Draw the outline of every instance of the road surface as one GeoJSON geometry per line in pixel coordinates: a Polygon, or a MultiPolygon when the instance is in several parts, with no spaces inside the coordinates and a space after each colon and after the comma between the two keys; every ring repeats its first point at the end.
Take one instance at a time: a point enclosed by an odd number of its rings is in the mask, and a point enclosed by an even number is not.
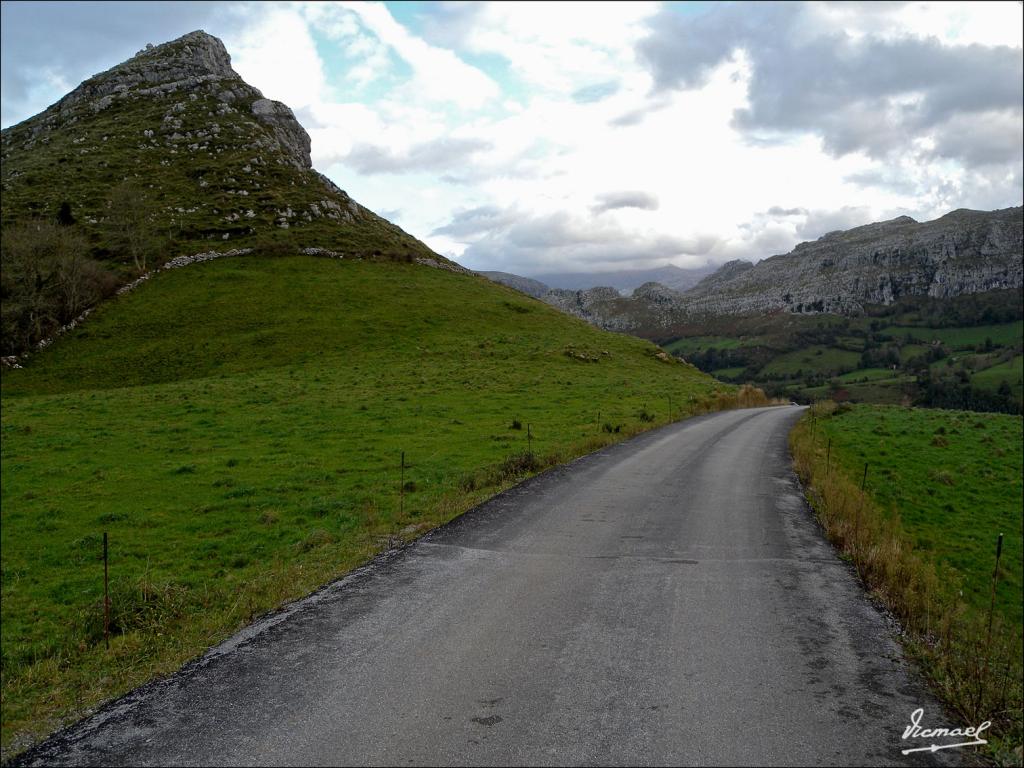
{"type": "Polygon", "coordinates": [[[723,412],[671,425],[536,477],[400,551],[393,552],[283,612],[267,617],[170,678],[144,687],[29,753],[22,759],[45,764],[377,764],[381,765],[638,764],[924,764],[961,759],[957,751],[902,757],[900,749],[929,743],[900,741],[913,711],[923,706],[925,726],[943,725],[942,711],[902,655],[893,630],[825,540],[802,499],[788,456],[787,433],[803,409],[784,407],[723,412]]]}

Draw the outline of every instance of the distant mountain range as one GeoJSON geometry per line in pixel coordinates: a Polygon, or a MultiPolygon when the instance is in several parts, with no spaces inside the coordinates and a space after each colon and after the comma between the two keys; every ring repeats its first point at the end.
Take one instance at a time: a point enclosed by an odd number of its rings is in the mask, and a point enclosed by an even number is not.
{"type": "Polygon", "coordinates": [[[755,264],[735,260],[722,267],[685,292],[654,281],[640,286],[627,299],[611,286],[572,291],[552,290],[542,296],[546,302],[604,328],[623,331],[669,327],[703,317],[777,313],[828,313],[852,316],[862,314],[866,305],[890,305],[902,297],[927,296],[938,299],[1022,287],[1024,224],[1021,206],[989,212],[959,209],[931,222],[920,223],[907,216],[824,235],[816,241],[798,244],[790,253],[774,256],[755,264]]]}
{"type": "Polygon", "coordinates": [[[596,287],[612,287],[621,292],[629,293],[645,283],[656,282],[678,291],[684,291],[696,285],[705,277],[715,271],[715,266],[709,265],[696,268],[682,268],[672,265],[658,268],[638,270],[624,270],[608,272],[584,272],[556,273],[532,275],[531,278],[544,284],[553,289],[584,290],[596,287]]]}
{"type": "Polygon", "coordinates": [[[505,272],[489,271],[478,272],[490,279],[538,298],[553,290],[581,291],[599,287],[610,288],[621,294],[629,294],[640,286],[650,282],[656,282],[678,291],[684,291],[698,284],[701,280],[715,271],[715,267],[711,265],[688,269],[670,265],[658,268],[641,270],[624,270],[608,272],[581,272],[544,274],[527,277],[505,272]]]}
{"type": "Polygon", "coordinates": [[[477,273],[495,282],[502,284],[520,291],[535,298],[541,298],[550,290],[549,286],[537,280],[510,273],[495,271],[481,271],[477,273]]]}

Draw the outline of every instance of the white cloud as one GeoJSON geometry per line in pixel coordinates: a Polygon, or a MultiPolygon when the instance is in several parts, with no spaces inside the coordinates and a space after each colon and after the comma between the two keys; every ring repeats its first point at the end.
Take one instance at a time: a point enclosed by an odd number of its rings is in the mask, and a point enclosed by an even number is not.
{"type": "Polygon", "coordinates": [[[659,4],[646,2],[592,4],[585,9],[575,2],[519,2],[515,3],[487,3],[474,15],[472,25],[465,29],[460,43],[472,52],[498,55],[510,62],[517,76],[529,82],[534,89],[567,94],[580,88],[609,82],[620,77],[634,60],[633,45],[645,32],[644,22],[657,11],[659,4]]]}
{"type": "Polygon", "coordinates": [[[245,80],[262,91],[267,98],[284,102],[295,111],[317,103],[321,98],[325,85],[325,77],[322,64],[309,28],[300,15],[290,10],[271,6],[267,12],[254,12],[255,22],[225,37],[224,42],[232,58],[232,66],[245,80]]]}
{"type": "Polygon", "coordinates": [[[410,89],[418,98],[439,102],[452,102],[461,107],[470,108],[480,107],[500,95],[500,89],[492,79],[478,69],[462,61],[453,51],[433,46],[413,35],[396,21],[384,4],[378,3],[351,2],[338,4],[338,8],[354,13],[366,29],[412,67],[414,74],[410,89]]]}

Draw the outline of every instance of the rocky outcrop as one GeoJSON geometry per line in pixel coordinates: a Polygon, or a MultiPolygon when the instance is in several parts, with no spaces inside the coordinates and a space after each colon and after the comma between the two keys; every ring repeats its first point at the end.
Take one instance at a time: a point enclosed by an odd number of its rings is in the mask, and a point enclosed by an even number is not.
{"type": "MultiPolygon", "coordinates": [[[[157,46],[149,45],[129,60],[90,78],[42,114],[34,129],[35,136],[48,129],[75,119],[82,107],[95,113],[116,107],[117,103],[151,97],[164,99],[183,94],[193,101],[201,95],[212,95],[225,106],[217,110],[222,115],[228,109],[240,109],[254,116],[258,122],[268,127],[272,142],[267,142],[267,149],[275,150],[280,161],[305,170],[311,167],[311,140],[287,105],[264,98],[260,91],[244,82],[232,68],[230,56],[219,39],[203,31],[195,31],[173,41],[157,46]]],[[[182,126],[180,115],[184,111],[174,103],[161,124],[178,131],[182,126]]]]}
{"type": "Polygon", "coordinates": [[[1022,288],[1022,207],[987,212],[958,209],[932,222],[920,223],[906,216],[845,231],[828,233],[816,241],[799,244],[791,253],[766,259],[751,267],[739,268],[732,263],[680,296],[686,314],[739,314],[783,311],[799,313],[816,312],[857,315],[869,304],[887,305],[904,296],[949,297],[1001,289],[1022,288]]]}
{"type": "Polygon", "coordinates": [[[270,128],[276,138],[284,156],[299,168],[311,168],[311,142],[308,134],[297,121],[291,109],[281,102],[261,98],[251,103],[251,109],[256,119],[270,128]]]}
{"type": "Polygon", "coordinates": [[[643,324],[639,311],[643,309],[639,302],[623,298],[615,288],[607,287],[597,287],[592,289],[577,291],[562,289],[554,289],[540,297],[544,302],[568,314],[578,317],[604,329],[627,332],[643,324]]]}
{"type": "Polygon", "coordinates": [[[124,98],[130,94],[145,95],[163,95],[204,86],[216,88],[223,81],[242,81],[231,67],[230,57],[220,40],[202,31],[195,31],[173,41],[157,46],[149,45],[127,61],[88,79],[46,111],[44,117],[54,111],[68,115],[79,105],[86,104],[96,111],[109,107],[116,98],[124,98]]]}
{"type": "Polygon", "coordinates": [[[705,292],[712,293],[730,282],[738,278],[744,273],[755,266],[752,262],[740,260],[734,260],[724,264],[717,270],[705,278],[695,286],[691,286],[691,288],[698,288],[705,292]]]}

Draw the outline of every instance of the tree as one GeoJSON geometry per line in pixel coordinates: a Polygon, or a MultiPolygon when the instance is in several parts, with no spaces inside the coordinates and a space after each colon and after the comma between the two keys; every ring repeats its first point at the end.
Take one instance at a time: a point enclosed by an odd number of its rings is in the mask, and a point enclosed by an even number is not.
{"type": "Polygon", "coordinates": [[[4,227],[0,242],[0,297],[2,301],[1,323],[3,352],[17,354],[29,348],[78,315],[113,286],[113,277],[86,256],[88,245],[73,227],[60,226],[56,222],[34,220],[4,227]]]}
{"type": "Polygon", "coordinates": [[[72,214],[70,203],[65,201],[60,204],[57,216],[57,223],[63,226],[70,226],[76,223],[76,221],[72,214]]]}
{"type": "Polygon", "coordinates": [[[149,198],[139,183],[132,179],[128,179],[112,189],[107,201],[109,213],[106,219],[106,228],[113,249],[123,260],[132,262],[138,272],[145,272],[150,255],[155,248],[156,241],[155,228],[151,218],[152,206],[149,198]]]}

